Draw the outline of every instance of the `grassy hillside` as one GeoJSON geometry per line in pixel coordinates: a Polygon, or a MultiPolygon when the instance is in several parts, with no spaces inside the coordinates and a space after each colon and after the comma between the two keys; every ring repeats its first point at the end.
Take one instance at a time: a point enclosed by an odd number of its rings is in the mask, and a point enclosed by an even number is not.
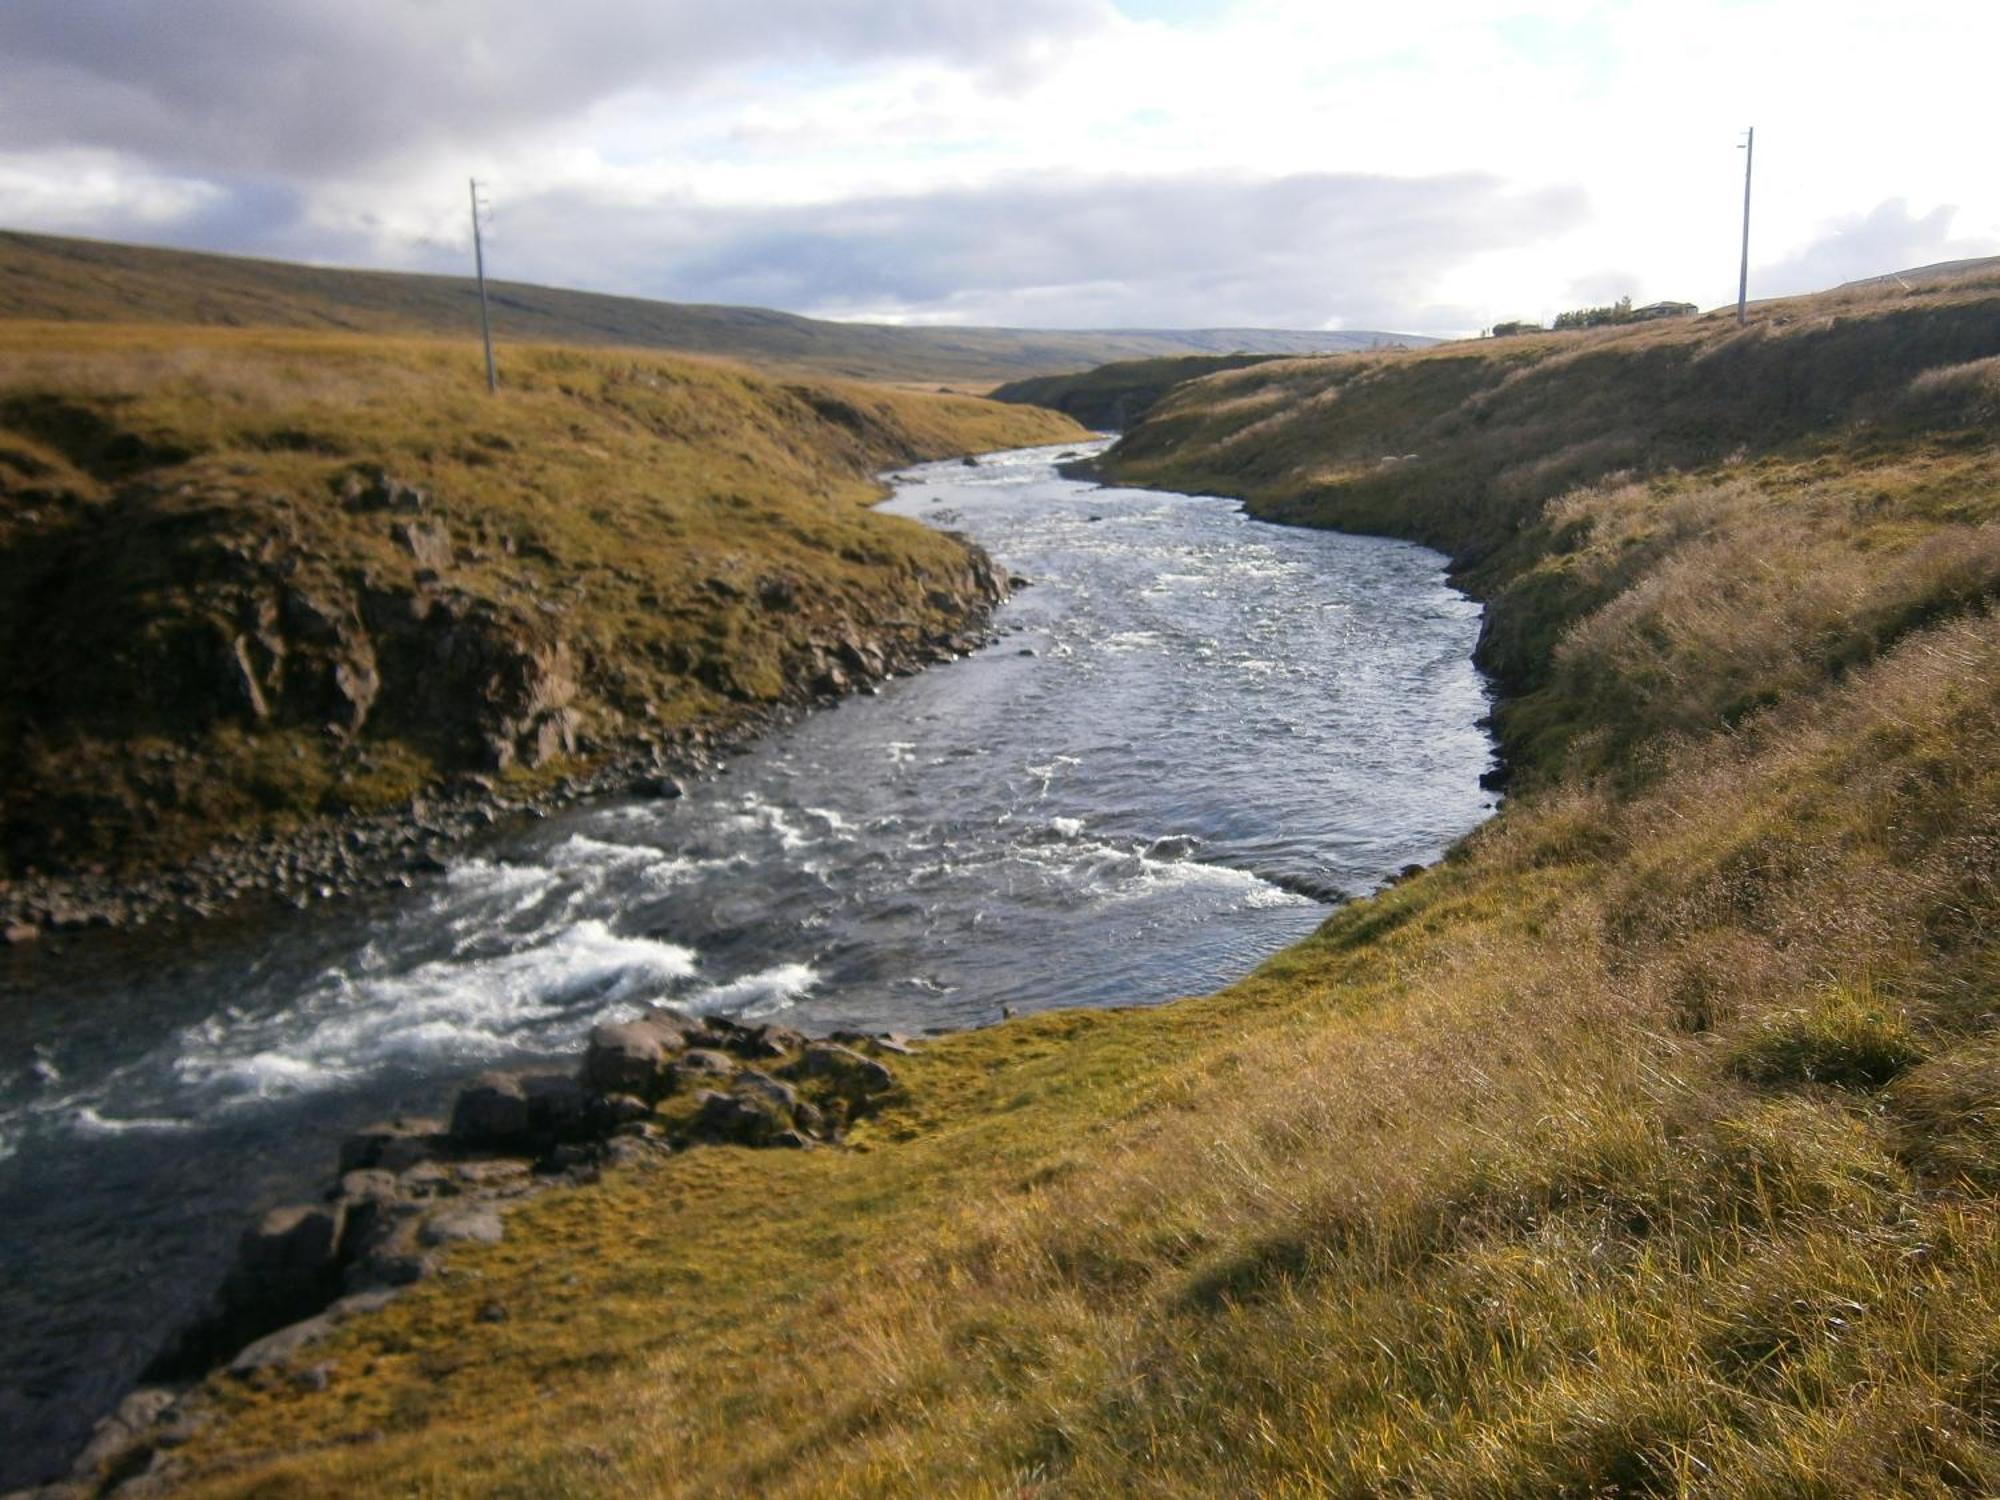
{"type": "Polygon", "coordinates": [[[1064,438],[1074,425],[1043,411],[847,384],[782,382],[729,366],[631,352],[515,347],[504,392],[491,399],[464,345],[360,336],[0,322],[0,875],[179,859],[231,829],[289,825],[316,813],[392,806],[451,771],[529,772],[805,697],[954,625],[983,603],[982,563],[954,538],[868,510],[879,469],[922,458],[1064,438]]]}
{"type": "Polygon", "coordinates": [[[1987,358],[2000,351],[2000,266],[1931,290],[1851,289],[1765,306],[1743,331],[1727,313],[1681,322],[1455,345],[1393,357],[1269,363],[1180,390],[1116,450],[1114,472],[1145,482],[1245,496],[1253,513],[1271,519],[1409,536],[1451,552],[1469,585],[1493,600],[1481,656],[1510,689],[1502,733],[1517,764],[1534,773],[1626,769],[1660,735],[1734,724],[1784,694],[1865,659],[1924,618],[1982,600],[1989,558],[1983,487],[1995,404],[1987,358]],[[1741,642],[1731,637],[1747,614],[1766,626],[1741,642]]]}
{"type": "Polygon", "coordinates": [[[1244,493],[1274,514],[1423,535],[1452,547],[1493,606],[1490,648],[1517,697],[1505,727],[1522,791],[1444,864],[1335,914],[1319,932],[1225,993],[1149,1011],[1047,1014],[935,1043],[901,1068],[909,1094],[837,1152],[700,1151],[532,1206],[511,1236],[325,1346],[326,1385],[219,1383],[225,1419],[182,1448],[198,1493],[935,1495],[1934,1496],[2000,1493],[2000,692],[2000,358],[1995,289],[1772,306],[1748,333],[1719,322],[1243,371],[1184,388],[1120,450],[1128,473],[1244,493]]]}
{"type": "MultiPolygon", "coordinates": [[[[918,328],[822,321],[766,309],[678,304],[493,280],[488,284],[496,338],[503,342],[642,347],[708,354],[848,378],[982,387],[1027,374],[1079,369],[1115,360],[1173,354],[1254,350],[1299,354],[1366,348],[1390,335],[1252,329],[1061,331],[942,327],[918,328]]],[[[0,318],[274,327],[476,337],[479,304],[473,278],[330,268],[0,231],[0,318]]]]}
{"type": "Polygon", "coordinates": [[[1136,424],[1174,385],[1220,372],[1248,367],[1281,356],[1252,354],[1206,355],[1117,362],[1079,373],[1028,377],[996,387],[989,393],[994,400],[1037,406],[1062,412],[1094,430],[1124,430],[1136,424]]]}

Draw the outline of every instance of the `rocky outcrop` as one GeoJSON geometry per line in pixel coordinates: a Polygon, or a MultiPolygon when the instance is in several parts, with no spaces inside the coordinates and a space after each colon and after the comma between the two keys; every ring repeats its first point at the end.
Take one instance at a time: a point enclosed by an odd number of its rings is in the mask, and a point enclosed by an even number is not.
{"type": "Polygon", "coordinates": [[[0,545],[0,578],[14,593],[0,608],[0,634],[33,669],[12,692],[9,709],[49,745],[74,735],[115,757],[102,775],[80,779],[68,754],[24,763],[0,790],[0,872],[0,927],[13,947],[44,931],[131,925],[162,916],[203,916],[259,891],[299,904],[369,885],[404,884],[436,867],[443,850],[510,813],[536,812],[604,790],[673,795],[718,754],[793,714],[975,649],[979,634],[929,620],[978,620],[1008,592],[1009,581],[973,548],[960,565],[911,577],[922,604],[904,615],[860,620],[797,579],[778,573],[709,580],[725,625],[732,611],[749,612],[783,649],[766,658],[725,631],[697,651],[663,647],[659,668],[705,684],[728,705],[707,722],[660,727],[645,702],[623,718],[608,706],[627,667],[576,645],[567,606],[546,597],[496,596],[467,569],[509,539],[472,527],[469,540],[429,491],[380,470],[346,470],[336,501],[387,550],[365,561],[326,554],[301,503],[268,495],[253,514],[206,505],[189,484],[166,491],[141,478],[113,502],[48,518],[33,544],[0,545]],[[333,815],[286,831],[221,835],[200,852],[153,876],[108,869],[105,829],[163,827],[162,816],[199,823],[215,789],[246,768],[213,764],[217,729],[274,747],[251,766],[280,823],[317,811],[333,815]],[[398,774],[426,765],[436,774],[405,806],[383,813],[350,812],[346,778],[367,780],[384,762],[398,774]],[[499,792],[495,774],[562,760],[572,770],[510,797],[499,792]],[[104,556],[128,583],[101,584],[104,556]],[[292,787],[288,764],[310,758],[292,787]],[[41,775],[63,790],[36,792],[41,775]]]}
{"type": "Polygon", "coordinates": [[[507,1234],[507,1207],[551,1186],[588,1184],[604,1170],[703,1146],[810,1149],[837,1145],[853,1122],[891,1096],[899,1084],[883,1058],[909,1054],[907,1038],[844,1032],[820,1041],[778,1025],[694,1015],[662,1006],[593,1030],[580,1069],[484,1072],[458,1091],[448,1123],[427,1116],[397,1116],[351,1134],[339,1148],[337,1177],[319,1201],[270,1208],[244,1233],[210,1312],[153,1362],[144,1385],[101,1422],[69,1479],[46,1493],[64,1495],[164,1484],[174,1475],[174,1450],[206,1420],[202,1386],[186,1384],[211,1372],[254,1385],[288,1382],[318,1388],[336,1378],[338,1366],[314,1355],[342,1324],[379,1309],[415,1282],[446,1271],[454,1247],[499,1243],[507,1234]]]}

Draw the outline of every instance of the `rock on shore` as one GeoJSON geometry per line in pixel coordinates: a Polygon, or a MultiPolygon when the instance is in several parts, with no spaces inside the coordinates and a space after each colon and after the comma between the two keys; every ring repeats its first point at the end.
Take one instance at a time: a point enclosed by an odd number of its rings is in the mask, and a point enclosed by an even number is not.
{"type": "Polygon", "coordinates": [[[604,1170],[703,1146],[810,1149],[839,1144],[851,1124],[894,1095],[900,1084],[884,1058],[910,1053],[906,1038],[845,1033],[816,1040],[783,1026],[696,1015],[662,1006],[594,1029],[579,1069],[484,1072],[459,1089],[448,1119],[411,1115],[386,1119],[349,1136],[339,1149],[336,1178],[318,1201],[273,1207],[247,1228],[208,1313],[164,1350],[144,1375],[145,1384],[99,1423],[68,1479],[37,1493],[52,1499],[110,1492],[136,1496],[169,1484],[175,1473],[174,1450],[206,1421],[203,1378],[326,1384],[335,1367],[313,1361],[313,1349],[345,1322],[383,1307],[406,1287],[443,1271],[454,1246],[500,1242],[509,1205],[552,1187],[590,1183],[604,1170]]]}

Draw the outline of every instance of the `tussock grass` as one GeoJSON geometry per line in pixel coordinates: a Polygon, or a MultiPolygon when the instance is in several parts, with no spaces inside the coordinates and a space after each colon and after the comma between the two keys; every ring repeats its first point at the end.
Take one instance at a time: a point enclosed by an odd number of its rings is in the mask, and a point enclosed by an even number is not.
{"type": "Polygon", "coordinates": [[[1732,1050],[1732,1066],[1739,1075],[1757,1082],[1789,1084],[1819,1082],[1846,1087],[1870,1089],[1884,1086],[1925,1056],[1922,1046],[1901,1011],[1864,984],[1858,987],[1832,986],[1804,1006],[1762,1014],[1732,1050]]]}
{"type": "MultiPolygon", "coordinates": [[[[1569,479],[1571,459],[1538,472],[1533,504],[1488,485],[1394,514],[1407,531],[1458,522],[1520,676],[1505,729],[1526,789],[1439,866],[1346,909],[1229,991],[1152,1010],[1041,1015],[935,1043],[905,1067],[909,1098],[865,1127],[855,1151],[779,1157],[713,1150],[530,1207],[508,1245],[461,1256],[458,1274],[341,1333],[326,1392],[223,1390],[231,1418],[190,1445],[198,1493],[961,1495],[1942,1496],[2000,1492],[2000,1056],[1993,1031],[2000,953],[2000,621],[1987,606],[1995,472],[1990,433],[1909,413],[1913,372],[1886,356],[1851,374],[1855,405],[1897,413],[1898,429],[1806,426],[1752,454],[1569,479]],[[513,1316],[480,1326],[474,1310],[498,1296],[513,1316]]],[[[1152,473],[1217,473],[1276,434],[1363,442],[1329,412],[1428,367],[1436,386],[1403,386],[1404,423],[1442,430],[1489,382],[1453,354],[1402,356],[1262,406],[1248,396],[1322,378],[1270,365],[1185,389],[1161,418],[1179,437],[1134,443],[1152,473]]],[[[1620,332],[1481,352],[1516,369],[1585,407],[1617,376],[1620,332]]],[[[1741,341],[1777,363],[1788,332],[1634,334],[1637,363],[1741,341]]],[[[1961,365],[1963,330],[1890,322],[1875,331],[1961,365]]],[[[1304,483],[1277,506],[1336,520],[1363,487],[1304,483]]],[[[1879,303],[1847,293],[1826,307],[1866,323],[1879,303]]]]}

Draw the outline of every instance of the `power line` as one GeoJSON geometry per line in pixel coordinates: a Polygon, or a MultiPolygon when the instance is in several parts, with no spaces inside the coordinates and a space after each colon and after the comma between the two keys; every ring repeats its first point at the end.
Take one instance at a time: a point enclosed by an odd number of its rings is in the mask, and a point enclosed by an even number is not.
{"type": "Polygon", "coordinates": [[[1754,158],[1754,126],[1747,129],[1746,138],[1738,147],[1746,151],[1741,258],[1739,280],[1738,326],[1747,323],[1747,288],[1751,198],[1752,167],[1754,158]]]}
{"type": "Polygon", "coordinates": [[[480,279],[480,338],[486,341],[486,389],[493,394],[500,392],[500,374],[494,370],[494,322],[486,307],[486,242],[480,238],[480,180],[472,177],[472,264],[480,279]]]}

